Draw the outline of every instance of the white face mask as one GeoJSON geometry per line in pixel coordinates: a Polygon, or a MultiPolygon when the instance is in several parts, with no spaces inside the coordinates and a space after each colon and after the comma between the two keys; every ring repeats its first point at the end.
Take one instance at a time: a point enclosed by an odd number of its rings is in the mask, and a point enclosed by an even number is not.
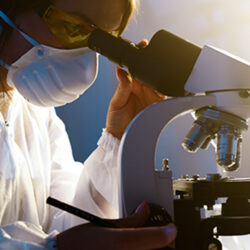
{"type": "Polygon", "coordinates": [[[34,104],[40,106],[60,106],[73,101],[77,99],[82,93],[89,88],[94,81],[96,77],[98,69],[98,58],[96,53],[92,52],[88,48],[70,49],[69,50],[57,49],[47,46],[41,45],[18,29],[8,17],[4,13],[0,11],[0,17],[11,26],[20,32],[34,47],[30,50],[14,63],[9,66],[2,62],[0,63],[8,69],[7,82],[10,87],[15,87],[25,99],[34,104]]]}

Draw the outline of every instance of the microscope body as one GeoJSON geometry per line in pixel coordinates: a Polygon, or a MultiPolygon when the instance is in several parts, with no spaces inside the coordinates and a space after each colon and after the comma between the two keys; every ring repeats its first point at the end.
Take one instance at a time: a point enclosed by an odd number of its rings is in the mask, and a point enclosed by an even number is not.
{"type": "Polygon", "coordinates": [[[120,204],[120,216],[124,217],[130,215],[141,201],[145,200],[160,205],[166,208],[170,215],[174,215],[173,202],[172,174],[169,169],[160,171],[155,169],[155,149],[160,133],[170,121],[180,115],[183,115],[194,110],[196,108],[200,108],[204,106],[212,105],[216,105],[216,97],[212,96],[193,96],[191,97],[175,98],[154,104],[142,111],[129,125],[121,141],[118,156],[120,184],[119,190],[120,204]]]}
{"type": "MultiPolygon", "coordinates": [[[[241,188],[250,190],[250,180],[243,181],[224,179],[182,179],[173,181],[171,171],[167,168],[160,170],[156,170],[155,163],[155,149],[162,130],[174,119],[188,113],[195,113],[197,119],[194,126],[184,141],[184,147],[189,151],[194,152],[200,148],[205,148],[211,140],[217,140],[216,153],[217,163],[226,171],[233,171],[240,167],[240,149],[242,138],[242,133],[248,129],[247,122],[250,116],[250,98],[248,92],[250,85],[250,68],[248,63],[227,53],[206,45],[201,52],[187,81],[184,89],[195,94],[194,96],[181,97],[169,99],[152,105],[137,115],[129,125],[122,139],[118,157],[120,182],[119,192],[120,202],[120,216],[127,216],[132,213],[139,203],[145,200],[151,203],[155,203],[165,208],[172,217],[179,228],[179,235],[176,241],[176,249],[209,249],[214,240],[214,227],[218,226],[220,235],[237,235],[237,230],[225,230],[226,225],[232,228],[239,222],[239,216],[241,216],[241,225],[250,224],[248,211],[250,207],[247,200],[250,198],[250,194],[241,195],[241,188]],[[204,205],[211,207],[219,197],[227,197],[234,205],[224,205],[224,215],[219,218],[201,219],[200,210],[204,205]],[[230,212],[240,196],[247,203],[243,212],[236,211],[230,212]],[[218,181],[221,189],[226,185],[226,192],[215,189],[212,199],[200,201],[201,197],[206,197],[211,189],[216,186],[218,181]],[[197,187],[202,195],[195,195],[197,187]],[[179,195],[175,200],[173,194],[179,195]]],[[[238,231],[238,234],[250,233],[250,228],[244,225],[244,230],[238,231]]]]}

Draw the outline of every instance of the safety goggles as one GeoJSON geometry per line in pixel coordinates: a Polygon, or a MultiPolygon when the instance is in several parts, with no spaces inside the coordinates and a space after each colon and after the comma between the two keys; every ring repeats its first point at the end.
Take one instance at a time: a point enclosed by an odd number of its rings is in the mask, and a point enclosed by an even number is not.
{"type": "MultiPolygon", "coordinates": [[[[44,4],[38,8],[36,10],[43,20],[49,29],[54,35],[65,47],[70,49],[74,48],[78,48],[87,46],[88,39],[91,33],[96,29],[98,29],[98,27],[85,17],[79,17],[75,15],[66,12],[56,7],[49,1],[44,4]]],[[[115,36],[120,36],[120,30],[108,32],[115,36]]]]}

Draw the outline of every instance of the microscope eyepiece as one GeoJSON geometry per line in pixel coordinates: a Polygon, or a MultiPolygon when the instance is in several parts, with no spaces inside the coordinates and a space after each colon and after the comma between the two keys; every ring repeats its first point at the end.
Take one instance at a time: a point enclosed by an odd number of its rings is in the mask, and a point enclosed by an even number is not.
{"type": "Polygon", "coordinates": [[[129,41],[121,37],[116,37],[102,30],[98,29],[94,30],[88,40],[88,47],[93,50],[106,57],[111,61],[117,64],[121,67],[125,67],[128,68],[132,62],[135,62],[138,55],[138,51],[139,49],[136,45],[129,41]]]}
{"type": "Polygon", "coordinates": [[[137,47],[135,44],[121,37],[116,37],[102,30],[97,29],[93,31],[88,40],[88,47],[106,57],[117,64],[128,69],[133,78],[145,84],[163,94],[170,96],[184,96],[186,92],[184,88],[186,82],[201,51],[201,48],[167,31],[163,30],[158,31],[153,37],[147,47],[141,48],[137,47]]]}

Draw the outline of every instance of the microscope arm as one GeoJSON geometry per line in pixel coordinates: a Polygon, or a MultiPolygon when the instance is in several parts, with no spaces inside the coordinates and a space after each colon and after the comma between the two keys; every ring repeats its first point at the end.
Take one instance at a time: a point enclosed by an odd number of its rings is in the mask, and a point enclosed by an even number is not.
{"type": "Polygon", "coordinates": [[[193,97],[174,98],[154,104],[147,108],[135,117],[133,121],[129,125],[122,138],[118,154],[119,176],[120,180],[119,193],[120,204],[119,208],[121,217],[127,216],[132,213],[139,203],[146,199],[149,202],[155,203],[167,209],[167,210],[173,218],[173,202],[172,179],[171,171],[155,171],[155,150],[160,133],[170,121],[193,110],[206,106],[216,106],[217,100],[216,96],[191,96],[193,97]]]}

